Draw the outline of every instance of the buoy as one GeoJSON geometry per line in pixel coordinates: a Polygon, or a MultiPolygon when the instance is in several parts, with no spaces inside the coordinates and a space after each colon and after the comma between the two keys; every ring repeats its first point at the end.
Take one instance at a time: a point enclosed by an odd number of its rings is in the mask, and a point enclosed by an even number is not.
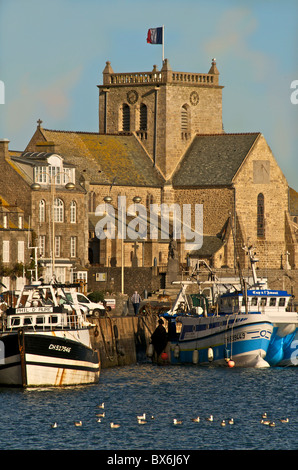
{"type": "Polygon", "coordinates": [[[197,364],[199,359],[199,352],[196,348],[193,352],[193,356],[192,361],[193,359],[193,364],[197,364]]]}
{"type": "Polygon", "coordinates": [[[174,356],[175,358],[179,358],[180,352],[180,348],[178,344],[176,344],[174,348],[174,356]]]}
{"type": "Polygon", "coordinates": [[[214,357],[213,350],[212,348],[208,348],[208,361],[211,362],[212,362],[214,357]]]}
{"type": "Polygon", "coordinates": [[[152,343],[150,343],[147,349],[147,355],[148,357],[152,357],[154,352],[154,348],[152,343]]]}
{"type": "Polygon", "coordinates": [[[166,352],[162,352],[161,355],[161,359],[165,361],[168,360],[168,354],[166,352]]]}
{"type": "Polygon", "coordinates": [[[228,362],[228,366],[229,368],[233,368],[235,366],[235,362],[233,360],[229,360],[228,362]]]}

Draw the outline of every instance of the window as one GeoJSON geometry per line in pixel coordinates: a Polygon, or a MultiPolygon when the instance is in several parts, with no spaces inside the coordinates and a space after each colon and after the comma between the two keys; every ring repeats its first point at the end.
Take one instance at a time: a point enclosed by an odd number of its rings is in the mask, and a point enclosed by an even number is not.
{"type": "Polygon", "coordinates": [[[265,216],[264,207],[264,196],[261,192],[258,196],[257,201],[257,236],[260,237],[264,237],[265,235],[265,219],[264,214],[265,216]]]}
{"type": "Polygon", "coordinates": [[[22,216],[18,216],[18,228],[21,229],[23,228],[23,218],[22,216]]]}
{"type": "Polygon", "coordinates": [[[17,259],[19,263],[24,263],[24,241],[18,241],[18,254],[17,259]]]}
{"type": "Polygon", "coordinates": [[[61,240],[61,237],[59,236],[55,236],[55,255],[56,257],[60,257],[61,240]]]}
{"type": "Polygon", "coordinates": [[[63,201],[59,198],[56,198],[54,202],[54,222],[63,222],[64,220],[64,205],[63,201]]]}
{"type": "Polygon", "coordinates": [[[286,299],[284,298],[280,298],[279,301],[279,307],[284,307],[286,302],[286,299]]]}
{"type": "Polygon", "coordinates": [[[8,217],[9,216],[5,215],[3,217],[3,228],[6,229],[8,228],[8,217]]]}
{"type": "Polygon", "coordinates": [[[3,257],[2,255],[3,262],[4,262],[8,263],[10,260],[10,242],[8,240],[4,240],[3,243],[3,257]]]}
{"type": "Polygon", "coordinates": [[[46,205],[45,200],[41,200],[39,203],[39,222],[45,222],[45,211],[46,205]]]}
{"type": "Polygon", "coordinates": [[[71,235],[70,244],[70,256],[72,257],[76,257],[76,238],[78,237],[72,236],[71,235]]]}
{"type": "Polygon", "coordinates": [[[89,194],[89,212],[95,212],[96,204],[96,195],[94,191],[91,191],[89,194]]]}
{"type": "Polygon", "coordinates": [[[140,121],[139,125],[140,131],[146,131],[147,129],[147,107],[145,104],[141,104],[140,111],[140,121]]]}
{"type": "Polygon", "coordinates": [[[70,205],[70,222],[72,223],[76,223],[76,202],[74,201],[72,201],[70,205]]]}
{"type": "Polygon", "coordinates": [[[47,167],[35,167],[34,170],[34,174],[35,182],[40,183],[46,183],[47,181],[47,167]]]}
{"type": "Polygon", "coordinates": [[[184,139],[188,139],[189,135],[190,135],[189,130],[189,114],[187,105],[183,105],[181,109],[181,138],[184,139]]]}
{"type": "Polygon", "coordinates": [[[257,297],[253,297],[252,299],[251,297],[251,306],[257,306],[258,302],[258,301],[257,297]]]}
{"type": "Polygon", "coordinates": [[[122,131],[130,131],[130,107],[126,104],[124,103],[122,107],[122,131]]]}
{"type": "Polygon", "coordinates": [[[270,301],[269,306],[272,307],[276,306],[276,298],[270,298],[270,301]]]}
{"type": "Polygon", "coordinates": [[[39,251],[41,256],[45,256],[45,235],[40,235],[39,238],[39,251]]]}

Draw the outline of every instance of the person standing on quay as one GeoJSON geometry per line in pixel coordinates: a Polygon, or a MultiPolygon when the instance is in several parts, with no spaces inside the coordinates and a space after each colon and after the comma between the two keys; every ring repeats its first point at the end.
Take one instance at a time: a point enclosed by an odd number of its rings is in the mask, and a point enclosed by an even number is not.
{"type": "Polygon", "coordinates": [[[131,299],[133,306],[134,310],[134,314],[137,315],[139,310],[141,299],[141,298],[137,291],[135,291],[131,298],[131,299]]]}

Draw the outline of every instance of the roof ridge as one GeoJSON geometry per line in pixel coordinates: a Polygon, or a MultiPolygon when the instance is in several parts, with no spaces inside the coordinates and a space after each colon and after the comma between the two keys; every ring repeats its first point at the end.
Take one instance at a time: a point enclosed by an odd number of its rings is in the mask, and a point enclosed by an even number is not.
{"type": "Polygon", "coordinates": [[[239,135],[260,135],[261,133],[260,131],[257,131],[253,132],[241,132],[235,133],[237,132],[225,133],[227,132],[221,133],[197,133],[196,135],[197,137],[206,136],[222,136],[239,135]]]}
{"type": "Polygon", "coordinates": [[[92,131],[78,131],[64,130],[52,129],[42,128],[42,130],[50,132],[55,132],[73,134],[84,134],[101,135],[106,136],[104,135],[117,136],[131,136],[134,134],[131,132],[127,132],[107,133],[103,133],[92,131]]]}

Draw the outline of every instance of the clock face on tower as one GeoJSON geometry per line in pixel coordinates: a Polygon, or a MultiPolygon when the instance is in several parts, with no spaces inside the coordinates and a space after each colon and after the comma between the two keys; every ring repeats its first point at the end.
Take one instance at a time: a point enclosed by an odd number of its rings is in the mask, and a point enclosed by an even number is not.
{"type": "Polygon", "coordinates": [[[135,104],[137,102],[138,98],[138,93],[134,90],[132,90],[127,93],[127,101],[131,104],[135,104]]]}
{"type": "Polygon", "coordinates": [[[198,93],[194,91],[190,93],[190,103],[194,106],[196,106],[198,104],[199,98],[198,93]]]}

